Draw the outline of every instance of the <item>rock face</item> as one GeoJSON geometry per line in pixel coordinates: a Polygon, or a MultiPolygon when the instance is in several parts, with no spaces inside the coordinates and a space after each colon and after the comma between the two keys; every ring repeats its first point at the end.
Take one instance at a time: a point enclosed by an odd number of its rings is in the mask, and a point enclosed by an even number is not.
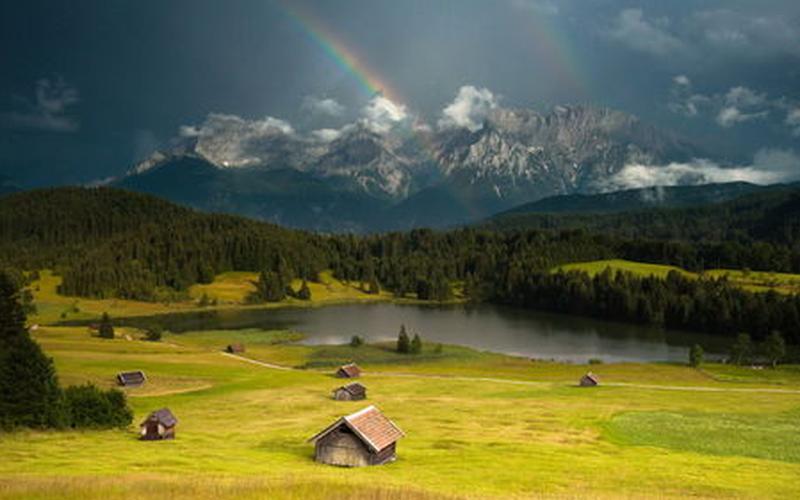
{"type": "Polygon", "coordinates": [[[608,109],[578,106],[557,107],[545,115],[529,109],[493,109],[480,129],[392,130],[381,134],[358,122],[340,129],[331,140],[301,136],[289,127],[267,124],[255,133],[250,128],[239,133],[212,134],[191,138],[173,151],[157,153],[114,183],[124,187],[149,192],[202,209],[229,211],[308,229],[357,231],[396,229],[425,225],[444,226],[465,222],[550,196],[598,191],[601,182],[631,163],[656,165],[698,157],[698,149],[683,140],[641,122],[634,116],[608,109]],[[196,178],[190,184],[184,176],[196,178]]]}

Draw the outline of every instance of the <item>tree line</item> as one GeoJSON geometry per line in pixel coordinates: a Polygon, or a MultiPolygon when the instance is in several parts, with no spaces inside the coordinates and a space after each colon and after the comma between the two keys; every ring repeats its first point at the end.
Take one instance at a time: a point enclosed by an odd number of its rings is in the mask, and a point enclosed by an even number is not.
{"type": "Polygon", "coordinates": [[[11,195],[0,199],[0,265],[27,270],[52,268],[62,276],[61,293],[85,297],[169,300],[186,296],[189,285],[211,282],[216,274],[228,271],[250,271],[260,273],[252,301],[278,301],[289,295],[310,299],[309,283],[323,270],[330,269],[338,279],[363,282],[368,293],[390,292],[399,297],[412,296],[422,300],[445,301],[453,297],[453,284],[458,284],[468,299],[731,335],[745,330],[760,340],[774,330],[782,331],[789,343],[798,344],[798,306],[796,298],[742,291],[723,280],[687,280],[672,275],[663,280],[605,273],[594,278],[578,274],[550,273],[554,266],[570,262],[615,258],[676,265],[696,272],[711,267],[749,268],[755,270],[783,271],[800,270],[800,247],[793,239],[792,197],[765,207],[737,206],[737,220],[754,220],[778,214],[789,218],[771,224],[774,231],[751,229],[723,240],[675,239],[669,231],[650,239],[645,232],[631,237],[612,231],[588,231],[584,229],[530,229],[494,230],[476,226],[446,231],[419,230],[362,236],[311,234],[233,216],[199,213],[146,195],[105,188],[60,188],[11,195]],[[302,287],[295,291],[290,285],[293,279],[302,279],[302,287]]]}

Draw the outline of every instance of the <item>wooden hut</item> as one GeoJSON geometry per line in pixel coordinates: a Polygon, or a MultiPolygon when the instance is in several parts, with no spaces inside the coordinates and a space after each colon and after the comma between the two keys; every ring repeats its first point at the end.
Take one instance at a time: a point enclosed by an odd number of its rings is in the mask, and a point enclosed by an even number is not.
{"type": "Polygon", "coordinates": [[[168,408],[163,408],[153,412],[140,424],[141,440],[162,440],[175,438],[175,430],[178,420],[168,408]]]}
{"type": "Polygon", "coordinates": [[[238,354],[243,353],[245,352],[245,348],[244,344],[239,343],[237,344],[229,344],[225,349],[226,352],[233,354],[238,354]]]}
{"type": "Polygon", "coordinates": [[[386,417],[374,406],[370,406],[355,413],[341,418],[309,440],[315,444],[315,460],[325,464],[349,467],[356,467],[372,465],[379,465],[394,461],[396,457],[396,442],[405,435],[393,422],[386,417]]]}
{"type": "Polygon", "coordinates": [[[138,387],[142,385],[146,382],[146,377],[143,371],[131,371],[129,372],[124,372],[118,373],[116,377],[119,385],[126,387],[138,387]]]}
{"type": "Polygon", "coordinates": [[[345,385],[338,388],[333,391],[333,399],[340,401],[350,401],[366,399],[366,387],[359,383],[352,383],[345,385]]]}
{"type": "Polygon", "coordinates": [[[579,384],[582,387],[591,387],[598,386],[600,382],[598,377],[591,372],[589,372],[580,379],[579,384]]]}
{"type": "Polygon", "coordinates": [[[358,378],[361,374],[361,369],[354,363],[349,363],[351,364],[344,365],[339,368],[336,373],[336,376],[340,378],[358,378]]]}

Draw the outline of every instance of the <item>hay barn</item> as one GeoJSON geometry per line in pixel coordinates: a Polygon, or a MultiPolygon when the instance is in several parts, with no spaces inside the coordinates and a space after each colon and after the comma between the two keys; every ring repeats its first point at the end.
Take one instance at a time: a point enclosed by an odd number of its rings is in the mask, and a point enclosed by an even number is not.
{"type": "Polygon", "coordinates": [[[580,379],[579,384],[582,387],[591,387],[598,386],[600,382],[598,377],[594,373],[589,372],[580,379]]]}
{"type": "Polygon", "coordinates": [[[144,384],[147,380],[145,375],[143,371],[131,371],[129,372],[124,372],[118,373],[116,377],[119,385],[126,387],[138,387],[144,384]]]}
{"type": "Polygon", "coordinates": [[[344,365],[339,368],[336,373],[336,376],[340,378],[358,378],[361,374],[361,369],[354,363],[349,363],[351,364],[344,365]]]}
{"type": "Polygon", "coordinates": [[[163,408],[153,412],[140,424],[140,431],[141,435],[140,439],[145,440],[162,440],[175,438],[175,430],[178,420],[168,408],[163,408]]]}
{"type": "Polygon", "coordinates": [[[315,460],[326,464],[347,467],[357,467],[389,463],[396,459],[396,442],[405,435],[393,422],[386,417],[374,406],[370,406],[355,413],[341,418],[309,440],[315,444],[315,460]]]}
{"type": "Polygon", "coordinates": [[[350,401],[366,399],[366,387],[359,383],[352,383],[338,388],[333,391],[333,399],[340,401],[350,401]]]}
{"type": "Polygon", "coordinates": [[[232,354],[236,354],[243,353],[245,352],[245,348],[244,344],[229,344],[225,349],[225,351],[232,354]]]}

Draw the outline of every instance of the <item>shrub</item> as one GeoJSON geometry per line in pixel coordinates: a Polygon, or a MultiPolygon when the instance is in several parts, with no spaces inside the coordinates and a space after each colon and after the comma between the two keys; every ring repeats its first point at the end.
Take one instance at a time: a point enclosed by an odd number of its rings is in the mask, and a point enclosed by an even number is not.
{"type": "Polygon", "coordinates": [[[114,334],[114,328],[111,322],[110,318],[108,314],[104,312],[100,323],[98,331],[99,337],[109,339],[113,339],[115,335],[114,334]]]}
{"type": "Polygon", "coordinates": [[[603,364],[603,360],[600,358],[591,358],[588,360],[588,364],[591,365],[596,365],[603,364]]]}
{"type": "Polygon", "coordinates": [[[409,351],[412,354],[421,354],[423,345],[422,341],[419,335],[415,334],[410,344],[409,351]]]}
{"type": "Polygon", "coordinates": [[[689,362],[690,366],[695,367],[699,366],[703,363],[704,355],[704,350],[700,345],[696,344],[690,348],[689,355],[689,362]]]}
{"type": "Polygon", "coordinates": [[[80,386],[71,386],[64,391],[69,425],[74,428],[101,428],[126,427],[132,422],[133,414],[127,403],[125,394],[117,389],[111,389],[103,391],[91,384],[80,386]]]}
{"type": "Polygon", "coordinates": [[[146,329],[145,334],[145,340],[155,342],[161,341],[163,332],[160,326],[155,325],[146,329]]]}
{"type": "Polygon", "coordinates": [[[353,335],[350,341],[350,346],[356,348],[360,347],[364,344],[364,340],[359,336],[357,335],[353,335]]]}

